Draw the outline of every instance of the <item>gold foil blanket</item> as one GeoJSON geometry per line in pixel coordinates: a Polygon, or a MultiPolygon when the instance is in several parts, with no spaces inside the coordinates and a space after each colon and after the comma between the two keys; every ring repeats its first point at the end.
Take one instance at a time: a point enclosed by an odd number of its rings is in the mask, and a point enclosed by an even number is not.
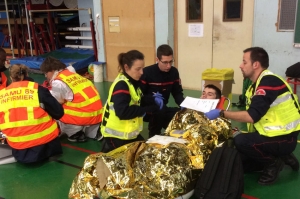
{"type": "Polygon", "coordinates": [[[172,120],[165,132],[166,136],[172,134],[173,131],[180,131],[184,132],[183,137],[188,140],[188,144],[171,143],[167,145],[151,144],[140,142],[136,142],[122,146],[108,153],[100,153],[89,155],[84,162],[84,166],[73,181],[69,194],[69,198],[77,198],[92,199],[96,196],[102,199],[114,198],[123,199],[134,199],[141,198],[149,199],[160,198],[173,199],[185,194],[192,190],[212,150],[220,144],[230,137],[230,122],[223,118],[219,118],[213,121],[209,121],[201,112],[185,109],[177,113],[172,120]]]}

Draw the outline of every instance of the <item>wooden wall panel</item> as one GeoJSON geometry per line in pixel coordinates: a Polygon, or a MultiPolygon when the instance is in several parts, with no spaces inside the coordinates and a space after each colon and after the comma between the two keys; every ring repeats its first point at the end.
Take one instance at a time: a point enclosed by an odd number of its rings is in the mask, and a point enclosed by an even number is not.
{"type": "Polygon", "coordinates": [[[107,66],[106,73],[107,71],[107,81],[113,81],[118,73],[118,64],[117,57],[119,53],[128,51],[134,49],[141,51],[145,56],[145,66],[155,63],[155,46],[154,13],[154,0],[103,0],[102,3],[103,16],[104,30],[104,41],[107,66]],[[109,17],[119,17],[120,29],[120,33],[109,32],[109,17]]]}

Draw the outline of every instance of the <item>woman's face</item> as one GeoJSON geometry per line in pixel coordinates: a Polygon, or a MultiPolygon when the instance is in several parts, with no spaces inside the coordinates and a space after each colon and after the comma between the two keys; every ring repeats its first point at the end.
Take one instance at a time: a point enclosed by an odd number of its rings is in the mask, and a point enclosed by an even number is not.
{"type": "Polygon", "coordinates": [[[135,60],[133,63],[132,67],[130,68],[125,64],[124,68],[126,73],[132,78],[133,78],[133,79],[138,81],[142,75],[143,73],[144,64],[144,60],[135,60]]]}

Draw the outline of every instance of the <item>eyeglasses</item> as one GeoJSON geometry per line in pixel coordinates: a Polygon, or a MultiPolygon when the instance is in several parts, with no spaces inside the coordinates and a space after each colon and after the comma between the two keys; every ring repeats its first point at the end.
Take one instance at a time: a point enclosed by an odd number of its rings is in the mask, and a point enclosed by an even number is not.
{"type": "Polygon", "coordinates": [[[162,64],[167,65],[168,64],[172,65],[173,63],[174,61],[175,63],[175,60],[167,61],[163,61],[159,60],[162,64]]]}

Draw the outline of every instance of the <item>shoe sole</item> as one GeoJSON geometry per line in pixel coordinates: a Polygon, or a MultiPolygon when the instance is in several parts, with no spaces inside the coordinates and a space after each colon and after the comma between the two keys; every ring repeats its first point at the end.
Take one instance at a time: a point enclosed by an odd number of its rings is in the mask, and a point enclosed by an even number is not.
{"type": "Polygon", "coordinates": [[[100,137],[95,139],[97,141],[101,141],[103,138],[103,136],[100,137]]]}
{"type": "Polygon", "coordinates": [[[80,143],[88,141],[86,140],[88,139],[82,140],[76,140],[68,139],[68,141],[73,142],[79,142],[80,143]]]}
{"type": "Polygon", "coordinates": [[[279,173],[282,171],[285,164],[283,161],[282,162],[279,169],[277,176],[273,181],[266,183],[258,181],[258,184],[263,185],[270,185],[274,183],[275,183],[279,176],[279,173]]]}

